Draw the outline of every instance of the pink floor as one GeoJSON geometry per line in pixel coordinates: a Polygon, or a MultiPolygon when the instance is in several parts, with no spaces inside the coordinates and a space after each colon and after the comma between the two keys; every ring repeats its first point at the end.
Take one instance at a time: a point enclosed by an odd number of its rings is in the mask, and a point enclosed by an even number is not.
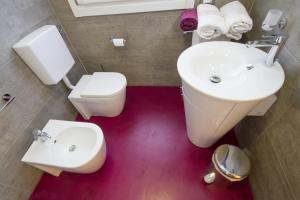
{"type": "MultiPolygon", "coordinates": [[[[183,104],[179,88],[171,87],[128,87],[127,92],[127,99],[124,111],[120,116],[113,118],[93,117],[89,122],[98,124],[102,129],[106,139],[108,152],[105,164],[99,171],[93,174],[76,174],[63,172],[58,178],[45,173],[30,199],[52,200],[56,199],[69,200],[82,199],[93,200],[185,200],[226,199],[230,200],[239,199],[243,200],[252,199],[251,190],[247,180],[231,188],[218,187],[214,185],[203,185],[202,177],[209,166],[212,154],[217,145],[224,143],[236,144],[236,140],[232,132],[228,134],[214,147],[207,149],[197,148],[189,142],[186,133],[183,104]]],[[[76,121],[85,121],[80,115],[76,121]]]]}

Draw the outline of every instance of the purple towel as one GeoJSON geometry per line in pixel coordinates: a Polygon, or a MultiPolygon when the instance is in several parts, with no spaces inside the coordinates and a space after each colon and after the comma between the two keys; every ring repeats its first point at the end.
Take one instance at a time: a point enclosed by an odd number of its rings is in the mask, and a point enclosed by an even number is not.
{"type": "Polygon", "coordinates": [[[197,11],[196,9],[187,9],[182,12],[180,22],[180,26],[183,31],[192,31],[197,29],[198,22],[197,11]]]}

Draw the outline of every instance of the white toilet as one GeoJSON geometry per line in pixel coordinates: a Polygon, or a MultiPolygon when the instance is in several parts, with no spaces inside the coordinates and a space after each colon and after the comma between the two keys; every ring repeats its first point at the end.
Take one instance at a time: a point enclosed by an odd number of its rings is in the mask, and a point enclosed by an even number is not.
{"type": "Polygon", "coordinates": [[[125,76],[119,73],[109,72],[97,72],[92,75],[83,75],[75,87],[70,94],[68,98],[85,119],[88,119],[92,116],[98,116],[113,117],[118,115],[122,112],[124,105],[126,93],[126,80],[125,76]]]}
{"type": "Polygon", "coordinates": [[[105,161],[106,157],[106,145],[103,133],[100,127],[94,124],[90,123],[55,120],[49,120],[48,122],[42,131],[47,134],[47,139],[43,140],[39,138],[33,142],[28,150],[22,159],[22,161],[55,176],[59,176],[62,171],[65,171],[77,173],[92,173],[101,168],[105,161]]]}
{"type": "Polygon", "coordinates": [[[24,61],[33,71],[44,84],[49,85],[57,84],[59,81],[63,80],[68,88],[72,89],[72,91],[68,98],[85,119],[88,119],[92,116],[98,116],[113,117],[118,115],[123,111],[126,95],[126,88],[127,82],[125,76],[119,73],[113,72],[96,72],[92,75],[83,75],[79,82],[74,87],[70,82],[66,76],[74,64],[75,62],[58,30],[56,26],[52,25],[46,25],[36,30],[21,40],[16,44],[13,47],[24,61]]]}

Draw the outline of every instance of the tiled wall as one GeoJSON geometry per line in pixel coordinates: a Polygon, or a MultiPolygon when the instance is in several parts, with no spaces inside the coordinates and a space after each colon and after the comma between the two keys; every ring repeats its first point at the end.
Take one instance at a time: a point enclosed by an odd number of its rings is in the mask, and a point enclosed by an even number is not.
{"type": "MultiPolygon", "coordinates": [[[[153,12],[133,14],[105,16],[100,16],[77,18],[74,17],[67,1],[55,0],[50,0],[70,39],[89,73],[96,71],[102,71],[102,67],[107,71],[117,71],[125,74],[130,85],[180,85],[180,80],[176,67],[177,59],[181,52],[190,45],[191,39],[191,34],[183,35],[178,25],[181,11],[173,11],[153,12]],[[124,37],[127,41],[125,48],[114,48],[110,40],[110,36],[120,37],[124,37]]],[[[243,0],[248,9],[251,5],[252,0],[243,0]]],[[[231,0],[217,0],[219,6],[231,0]]]]}
{"type": "MultiPolygon", "coordinates": [[[[31,133],[33,127],[42,128],[50,118],[61,119],[74,119],[76,112],[67,99],[68,92],[63,84],[59,84],[51,87],[43,85],[33,73],[20,59],[11,48],[14,43],[35,29],[45,24],[56,24],[58,23],[53,14],[47,0],[2,0],[0,8],[0,96],[7,92],[17,98],[4,110],[0,114],[0,199],[3,200],[9,199],[10,200],[27,199],[38,181],[42,173],[40,171],[25,164],[20,161],[26,151],[33,140],[31,133]]],[[[78,62],[69,75],[73,81],[78,80],[79,76],[83,71],[78,62]]],[[[0,98],[0,107],[4,104],[0,98]]]]}
{"type": "Polygon", "coordinates": [[[106,16],[101,16],[77,18],[74,17],[67,1],[55,0],[50,0],[70,39],[89,73],[96,71],[102,71],[101,64],[105,71],[117,71],[125,74],[130,85],[178,85],[180,81],[176,71],[176,62],[180,52],[188,46],[190,41],[189,35],[184,37],[178,28],[179,11],[159,12],[106,16]],[[125,48],[114,48],[110,40],[110,36],[120,37],[124,37],[127,41],[125,48]]]}
{"type": "Polygon", "coordinates": [[[259,39],[261,34],[260,27],[261,23],[267,12],[271,8],[281,9],[289,19],[289,24],[286,30],[290,37],[280,56],[280,60],[286,73],[286,79],[283,87],[278,94],[278,101],[264,117],[247,117],[237,128],[237,133],[240,143],[245,147],[249,148],[252,154],[252,162],[253,168],[250,179],[255,199],[262,200],[275,200],[279,199],[292,200],[300,199],[300,86],[299,82],[300,74],[300,12],[300,0],[288,0],[284,1],[270,0],[266,1],[262,0],[257,0],[253,12],[256,26],[254,30],[247,35],[252,39],[259,39]]]}

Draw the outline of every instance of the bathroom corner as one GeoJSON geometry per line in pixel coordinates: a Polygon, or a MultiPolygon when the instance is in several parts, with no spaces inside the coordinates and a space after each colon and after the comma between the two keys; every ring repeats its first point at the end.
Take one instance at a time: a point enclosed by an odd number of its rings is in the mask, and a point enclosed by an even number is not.
{"type": "MultiPolygon", "coordinates": [[[[253,20],[252,30],[243,35],[242,39],[223,42],[207,42],[191,46],[192,34],[180,29],[182,9],[172,9],[105,15],[75,17],[70,1],[76,4],[83,2],[82,7],[97,7],[102,3],[112,5],[121,0],[4,0],[0,8],[0,95],[9,94],[15,98],[0,113],[0,200],[53,199],[113,199],[120,200],[187,199],[240,199],[275,200],[280,199],[295,200],[300,199],[300,137],[299,133],[300,127],[300,37],[300,0],[279,1],[275,0],[240,0],[253,20]],[[289,38],[280,52],[278,62],[274,59],[270,68],[265,65],[266,49],[253,48],[244,43],[249,40],[262,40],[262,22],[270,9],[280,9],[288,20],[288,24],[283,31],[289,34],[289,38]],[[243,161],[249,161],[240,178],[235,179],[226,175],[226,161],[230,151],[229,146],[234,146],[244,157],[243,161]],[[24,37],[44,26],[44,32],[21,47],[34,47],[40,50],[21,58],[12,47],[24,37]],[[263,115],[249,116],[249,112],[263,99],[271,95],[276,99],[263,115]],[[52,69],[45,72],[60,80],[47,85],[34,69],[52,69]],[[226,187],[215,184],[215,176],[211,182],[204,180],[210,169],[226,181],[226,187]],[[66,74],[60,73],[64,61],[75,62],[66,74]],[[32,67],[28,59],[53,58],[32,67]],[[219,147],[229,148],[224,158],[217,159],[217,151],[219,147]],[[68,48],[48,44],[59,40],[68,48]],[[57,53],[60,49],[70,52],[72,59],[65,54],[57,53]],[[54,37],[48,37],[49,30],[59,33],[54,37]],[[31,132],[38,129],[39,133],[33,137],[31,132]],[[53,57],[61,61],[56,67],[53,57]],[[122,42],[116,46],[113,38],[122,42]],[[220,69],[222,76],[213,74],[220,69]],[[42,35],[46,40],[36,41],[42,35]],[[266,70],[254,71],[266,66],[266,70]],[[45,25],[50,25],[46,31],[45,25]]],[[[233,0],[215,0],[215,7],[220,8],[233,0]]],[[[183,0],[169,0],[181,5],[183,0]]],[[[140,0],[133,3],[144,1],[154,2],[159,0],[140,0]]],[[[201,4],[202,0],[195,0],[195,5],[201,4]]],[[[267,44],[275,47],[277,43],[267,44]]],[[[2,100],[1,106],[8,102],[2,100]]]]}

